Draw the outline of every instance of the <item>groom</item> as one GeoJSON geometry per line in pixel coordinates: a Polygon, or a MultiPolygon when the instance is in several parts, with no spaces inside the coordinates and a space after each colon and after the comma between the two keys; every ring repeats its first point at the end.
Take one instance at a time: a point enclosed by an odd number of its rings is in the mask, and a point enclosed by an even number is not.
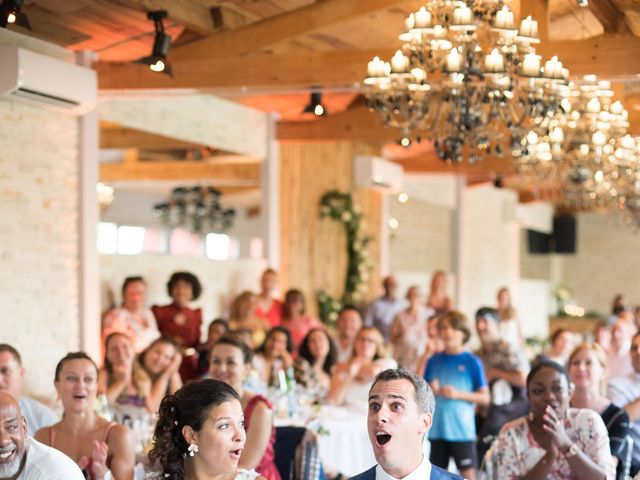
{"type": "Polygon", "coordinates": [[[377,375],[370,390],[367,422],[369,436],[378,465],[350,479],[353,480],[389,480],[400,479],[423,480],[428,479],[435,480],[458,479],[463,478],[448,472],[431,464],[422,451],[423,440],[431,426],[435,403],[433,392],[424,379],[411,372],[401,369],[387,369],[377,375]]]}

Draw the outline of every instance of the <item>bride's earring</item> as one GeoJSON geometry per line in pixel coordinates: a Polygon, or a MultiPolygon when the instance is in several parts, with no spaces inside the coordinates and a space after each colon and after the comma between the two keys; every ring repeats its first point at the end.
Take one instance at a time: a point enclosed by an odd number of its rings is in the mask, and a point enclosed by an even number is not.
{"type": "Polygon", "coordinates": [[[200,452],[199,451],[199,448],[197,444],[195,443],[193,443],[189,445],[188,449],[189,455],[190,457],[194,457],[196,453],[200,452]]]}

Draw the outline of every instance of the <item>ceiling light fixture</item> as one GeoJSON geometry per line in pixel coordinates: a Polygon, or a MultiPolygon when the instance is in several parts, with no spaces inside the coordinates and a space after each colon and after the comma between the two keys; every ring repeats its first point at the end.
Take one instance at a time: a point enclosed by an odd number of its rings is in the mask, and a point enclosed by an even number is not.
{"type": "Polygon", "coordinates": [[[528,129],[529,125],[555,113],[563,94],[569,72],[555,56],[546,62],[535,53],[534,45],[539,43],[537,22],[530,17],[524,18],[518,28],[513,12],[500,0],[432,0],[405,20],[405,30],[399,37],[403,44],[388,63],[376,56],[369,64],[364,82],[369,108],[381,115],[385,125],[399,128],[400,144],[406,147],[423,138],[431,139],[439,157],[448,162],[474,162],[491,153],[501,158],[510,146],[510,133],[528,129]]]}
{"type": "Polygon", "coordinates": [[[15,24],[32,31],[31,25],[26,15],[20,11],[25,0],[4,0],[0,5],[0,28],[6,28],[10,24],[15,24]]]}
{"type": "Polygon", "coordinates": [[[304,108],[303,113],[308,113],[313,114],[317,116],[324,116],[328,113],[326,108],[322,102],[322,91],[312,91],[310,95],[310,100],[306,107],[304,108]]]}
{"type": "Polygon", "coordinates": [[[165,33],[162,20],[167,18],[167,11],[152,11],[147,14],[148,19],[153,20],[155,29],[153,47],[151,55],[140,58],[134,62],[146,65],[153,71],[167,74],[172,77],[172,69],[167,58],[171,43],[171,36],[165,33]]]}

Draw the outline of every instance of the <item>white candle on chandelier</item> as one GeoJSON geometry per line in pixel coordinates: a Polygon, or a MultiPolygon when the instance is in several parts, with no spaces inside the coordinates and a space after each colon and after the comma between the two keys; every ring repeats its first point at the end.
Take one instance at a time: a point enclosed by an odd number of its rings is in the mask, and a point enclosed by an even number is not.
{"type": "Polygon", "coordinates": [[[457,48],[453,48],[446,56],[446,70],[451,73],[460,72],[462,68],[462,57],[459,52],[457,48]]]}
{"type": "Polygon", "coordinates": [[[562,143],[564,140],[564,134],[562,128],[561,128],[557,126],[550,132],[549,137],[549,139],[551,143],[558,144],[562,143]]]}
{"type": "Polygon", "coordinates": [[[409,58],[403,55],[402,51],[398,50],[391,59],[391,69],[393,73],[405,73],[408,71],[409,63],[409,58]]]}
{"type": "Polygon", "coordinates": [[[540,72],[540,56],[533,53],[529,53],[524,56],[522,67],[522,71],[525,75],[532,76],[539,76],[540,72]]]}
{"type": "Polygon", "coordinates": [[[553,56],[552,58],[545,63],[544,72],[544,76],[547,78],[562,78],[562,71],[563,67],[562,63],[558,60],[557,56],[553,56]]]}
{"type": "Polygon", "coordinates": [[[415,26],[415,17],[414,13],[411,13],[405,20],[405,27],[406,31],[408,31],[412,30],[415,26]]]}
{"type": "Polygon", "coordinates": [[[438,24],[434,26],[433,34],[432,34],[434,38],[438,39],[444,37],[444,28],[442,25],[438,24]]]}
{"type": "Polygon", "coordinates": [[[485,72],[502,72],[504,69],[504,60],[502,56],[497,49],[494,48],[485,58],[484,64],[484,68],[485,72]]]}
{"type": "Polygon", "coordinates": [[[507,29],[508,28],[513,28],[514,18],[513,13],[505,4],[501,9],[497,11],[494,20],[494,27],[499,28],[507,29]]]}
{"type": "Polygon", "coordinates": [[[538,25],[536,20],[533,20],[531,16],[528,16],[522,20],[519,31],[519,35],[533,38],[537,37],[537,29],[538,25]]]}
{"type": "Polygon", "coordinates": [[[431,14],[423,5],[415,14],[415,28],[429,28],[431,25],[431,14]]]}
{"type": "Polygon", "coordinates": [[[605,145],[606,141],[606,136],[602,131],[598,130],[592,135],[592,143],[597,146],[601,146],[605,145]]]}
{"type": "Polygon", "coordinates": [[[609,109],[610,113],[615,114],[613,115],[618,115],[622,113],[623,107],[621,102],[620,101],[616,101],[611,104],[609,109]]]}
{"type": "Polygon", "coordinates": [[[375,56],[368,64],[367,72],[369,77],[383,76],[384,72],[384,63],[379,57],[375,56]]]}
{"type": "Polygon", "coordinates": [[[586,109],[588,113],[595,114],[599,113],[601,109],[601,107],[600,103],[596,97],[593,97],[587,104],[586,109]]]}
{"type": "Polygon", "coordinates": [[[453,24],[458,25],[468,25],[472,23],[472,13],[471,9],[464,4],[460,4],[454,9],[453,16],[453,24]]]}

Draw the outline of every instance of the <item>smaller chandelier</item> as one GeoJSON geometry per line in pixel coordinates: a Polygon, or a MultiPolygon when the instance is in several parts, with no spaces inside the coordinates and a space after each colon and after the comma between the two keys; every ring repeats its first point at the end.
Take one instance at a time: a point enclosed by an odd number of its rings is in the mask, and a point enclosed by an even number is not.
{"type": "Polygon", "coordinates": [[[598,81],[595,76],[589,75],[569,85],[569,95],[561,101],[561,108],[556,115],[550,115],[531,127],[530,131],[513,144],[514,169],[523,177],[538,185],[546,181],[555,182],[562,190],[562,203],[566,206],[576,209],[611,208],[618,205],[633,189],[637,166],[635,140],[626,134],[628,126],[628,114],[620,101],[615,100],[610,83],[606,81],[598,81]]]}
{"type": "Polygon", "coordinates": [[[195,187],[177,187],[172,190],[169,202],[157,204],[153,207],[153,213],[162,223],[171,228],[185,228],[195,233],[212,232],[224,232],[232,226],[236,213],[234,209],[230,208],[224,209],[220,202],[221,192],[213,187],[193,186],[195,187]]]}
{"type": "Polygon", "coordinates": [[[545,117],[555,114],[566,91],[569,72],[555,56],[545,62],[535,52],[533,45],[538,43],[537,22],[530,17],[523,19],[519,27],[515,27],[514,14],[501,0],[467,1],[436,0],[412,14],[405,20],[405,31],[398,37],[405,43],[387,63],[376,57],[369,62],[364,84],[370,110],[379,112],[385,124],[400,129],[402,137],[400,143],[405,146],[425,138],[431,139],[440,158],[452,162],[460,162],[466,157],[471,163],[492,152],[501,157],[511,145],[511,134],[525,132],[531,124],[540,123],[545,117]]]}

